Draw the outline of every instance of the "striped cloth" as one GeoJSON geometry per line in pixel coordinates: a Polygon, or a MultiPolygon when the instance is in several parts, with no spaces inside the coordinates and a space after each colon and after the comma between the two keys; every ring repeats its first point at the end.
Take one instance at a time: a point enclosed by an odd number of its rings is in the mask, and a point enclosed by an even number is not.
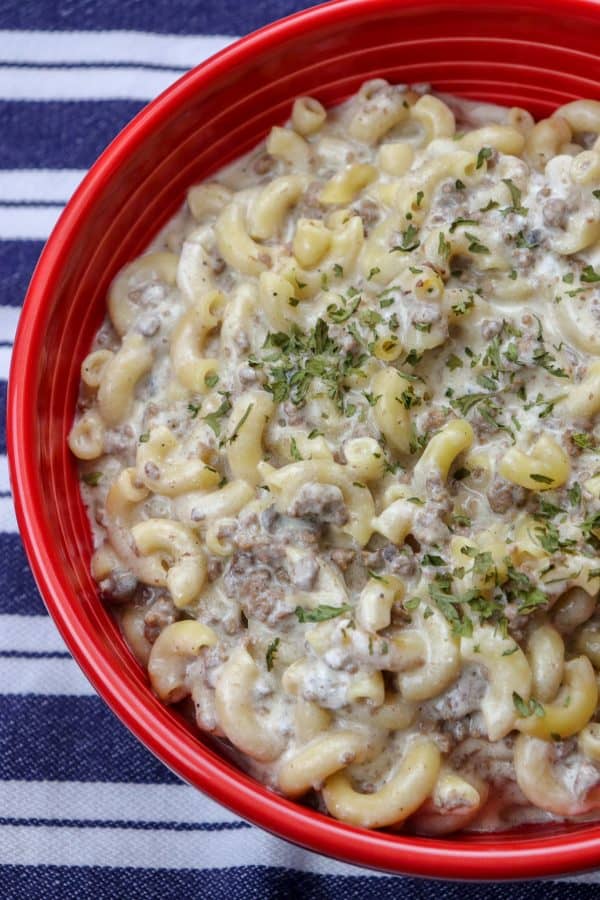
{"type": "Polygon", "coordinates": [[[382,876],[329,860],[290,845],[251,826],[181,782],[128,733],[104,705],[75,665],[46,613],[30,573],[17,532],[8,479],[5,438],[6,380],[19,309],[36,259],[63,206],[97,155],[142,106],[188,69],[239,35],[307,5],[293,0],[196,0],[154,0],[146,4],[135,0],[77,0],[0,0],[0,416],[0,834],[0,898],[95,898],[257,898],[418,898],[548,900],[598,897],[595,875],[562,882],[474,886],[382,876]]]}

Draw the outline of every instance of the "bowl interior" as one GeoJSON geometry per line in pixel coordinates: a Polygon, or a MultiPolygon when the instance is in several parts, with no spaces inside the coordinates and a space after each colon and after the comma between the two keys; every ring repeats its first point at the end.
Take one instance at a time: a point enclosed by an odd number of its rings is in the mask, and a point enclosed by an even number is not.
{"type": "Polygon", "coordinates": [[[163,708],[150,693],[145,676],[126,648],[88,573],[91,542],[74,463],[66,446],[79,380],[79,366],[104,315],[104,299],[111,279],[125,262],[138,255],[182,202],[187,188],[261,140],[272,124],[285,122],[295,96],[312,93],[329,106],[349,96],[367,77],[384,77],[393,82],[429,82],[437,89],[476,99],[526,107],[538,117],[577,97],[600,97],[600,58],[597,47],[600,7],[592,2],[484,2],[476,5],[420,0],[346,0],[304,12],[255,34],[194,71],[142,112],[101,158],[73,199],[48,244],[33,278],[15,347],[9,407],[9,443],[16,504],[25,544],[44,598],[76,658],[110,705],[147,745],[182,776],[253,821],[305,845],[345,859],[391,870],[450,877],[510,877],[546,874],[594,865],[600,858],[600,827],[578,825],[500,835],[434,840],[369,833],[340,824],[274,796],[223,760],[176,712],[163,708]]]}

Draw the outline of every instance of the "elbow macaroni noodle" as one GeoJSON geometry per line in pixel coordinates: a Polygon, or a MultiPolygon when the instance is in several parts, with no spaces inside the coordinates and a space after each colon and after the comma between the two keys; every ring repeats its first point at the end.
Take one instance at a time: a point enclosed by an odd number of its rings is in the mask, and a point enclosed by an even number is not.
{"type": "Polygon", "coordinates": [[[81,390],[68,444],[78,461],[95,542],[91,570],[159,699],[171,705],[187,698],[198,726],[234,748],[246,769],[288,798],[319,794],[320,809],[351,825],[437,835],[592,814],[600,808],[600,615],[597,611],[600,537],[600,101],[575,100],[536,124],[526,110],[495,107],[373,79],[346,103],[329,111],[312,96],[295,100],[287,126],[274,126],[264,144],[188,193],[185,206],[143,255],[119,272],[108,293],[108,315],[81,367],[81,390]]]}

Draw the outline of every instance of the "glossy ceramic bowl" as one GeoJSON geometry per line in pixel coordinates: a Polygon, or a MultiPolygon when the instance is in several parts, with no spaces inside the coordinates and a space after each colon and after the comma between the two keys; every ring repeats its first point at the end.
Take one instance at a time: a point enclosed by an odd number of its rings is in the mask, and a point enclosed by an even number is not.
{"type": "Polygon", "coordinates": [[[46,605],[79,665],[119,718],[176,773],[243,817],[297,844],[347,861],[394,872],[463,879],[538,877],[600,865],[600,823],[482,836],[450,837],[442,840],[362,830],[341,823],[272,794],[219,755],[174,710],[166,708],[151,693],[145,674],[131,655],[99,598],[89,572],[91,542],[75,466],[65,443],[76,401],[80,364],[104,315],[104,300],[109,282],[122,265],[137,255],[183,201],[186,189],[262,139],[271,125],[287,119],[294,96],[310,93],[330,105],[353,93],[365,79],[381,76],[395,82],[430,82],[435,88],[472,98],[529,108],[536,116],[547,115],[558,105],[579,97],[600,97],[600,5],[592,0],[479,0],[342,0],[284,19],[234,44],[181,79],[137,116],[95,164],[64,212],[41,257],[29,289],[15,343],[9,393],[9,455],[18,518],[27,553],[46,605]]]}

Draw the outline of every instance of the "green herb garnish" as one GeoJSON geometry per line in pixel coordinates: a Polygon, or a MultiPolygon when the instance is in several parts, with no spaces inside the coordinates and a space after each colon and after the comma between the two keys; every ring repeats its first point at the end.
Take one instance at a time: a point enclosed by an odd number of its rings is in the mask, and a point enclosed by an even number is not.
{"type": "Polygon", "coordinates": [[[402,233],[402,243],[393,247],[392,248],[391,252],[399,251],[402,252],[410,252],[416,249],[420,246],[420,241],[416,239],[418,234],[418,230],[414,225],[409,224],[406,230],[402,233]]]}
{"type": "Polygon", "coordinates": [[[581,282],[586,283],[595,283],[600,282],[600,273],[596,272],[591,265],[586,265],[583,270],[580,277],[581,282]]]}
{"type": "Polygon", "coordinates": [[[451,244],[447,241],[443,232],[440,232],[438,242],[438,252],[441,257],[447,259],[449,258],[451,250],[451,244]]]}
{"type": "Polygon", "coordinates": [[[530,473],[529,476],[533,481],[544,484],[553,484],[553,479],[547,476],[537,473],[530,473]]]}
{"type": "Polygon", "coordinates": [[[476,170],[482,167],[485,160],[489,159],[492,156],[493,152],[492,148],[488,147],[482,147],[477,155],[476,170]]]}
{"type": "Polygon", "coordinates": [[[530,236],[528,239],[523,230],[520,230],[517,234],[515,239],[515,243],[518,248],[525,249],[533,249],[539,246],[539,242],[534,238],[530,236]]]}
{"type": "Polygon", "coordinates": [[[437,567],[446,565],[445,560],[440,556],[435,554],[425,553],[422,558],[422,564],[437,567]]]}
{"type": "Polygon", "coordinates": [[[328,620],[350,612],[352,608],[349,604],[345,604],[340,607],[335,607],[323,604],[311,609],[306,609],[300,606],[296,607],[294,611],[300,623],[313,622],[319,622],[328,620]]]}
{"type": "Polygon", "coordinates": [[[275,657],[276,657],[280,642],[280,638],[278,637],[273,640],[269,645],[266,652],[266,659],[267,671],[271,671],[273,668],[275,657]]]}
{"type": "Polygon", "coordinates": [[[529,210],[521,205],[521,192],[510,178],[505,178],[501,180],[509,189],[511,195],[512,205],[502,210],[502,213],[505,215],[510,212],[514,212],[520,215],[526,215],[529,210]]]}
{"type": "Polygon", "coordinates": [[[203,417],[203,421],[205,421],[213,431],[218,438],[220,434],[221,424],[221,420],[232,408],[229,398],[229,394],[226,394],[217,410],[203,417]]]}
{"type": "Polygon", "coordinates": [[[86,472],[82,477],[83,482],[89,486],[94,487],[98,485],[102,478],[104,474],[100,471],[86,472]]]}
{"type": "Polygon", "coordinates": [[[477,236],[465,231],[465,237],[470,241],[468,248],[469,252],[479,254],[485,254],[490,252],[489,248],[478,240],[477,236]]]}
{"type": "Polygon", "coordinates": [[[453,234],[459,226],[466,225],[472,225],[476,226],[480,224],[477,220],[466,218],[456,218],[451,224],[449,228],[449,233],[453,234]]]}

